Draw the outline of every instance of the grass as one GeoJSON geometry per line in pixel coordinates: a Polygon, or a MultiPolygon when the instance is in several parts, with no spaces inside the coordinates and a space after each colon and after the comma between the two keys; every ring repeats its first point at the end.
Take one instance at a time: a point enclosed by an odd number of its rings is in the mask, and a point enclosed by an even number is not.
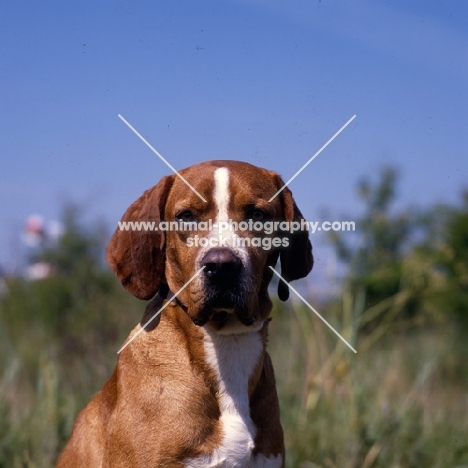
{"type": "MultiPolygon", "coordinates": [[[[286,466],[304,468],[468,468],[468,371],[466,338],[460,337],[456,327],[449,323],[436,327],[401,329],[401,323],[390,319],[358,337],[351,304],[354,299],[344,294],[344,303],[338,308],[322,307],[320,311],[358,350],[357,356],[351,351],[305,307],[296,301],[275,307],[274,318],[271,324],[269,348],[275,367],[288,455],[286,466]]],[[[140,320],[145,304],[133,300],[117,286],[104,280],[101,288],[92,292],[88,287],[77,291],[78,286],[45,280],[34,284],[16,284],[0,304],[0,468],[40,468],[52,466],[71,429],[76,414],[109,377],[116,361],[116,352],[131,328],[140,320]]],[[[366,312],[361,319],[381,313],[375,309],[366,312]]],[[[392,307],[399,307],[396,299],[392,307]]]]}
{"type": "Polygon", "coordinates": [[[388,328],[384,323],[355,342],[351,333],[338,323],[333,324],[341,330],[358,350],[356,355],[336,339],[335,335],[300,304],[294,303],[291,311],[279,311],[271,326],[270,351],[274,362],[285,430],[289,467],[313,468],[443,468],[468,467],[468,420],[465,416],[468,409],[468,366],[464,357],[466,348],[453,325],[445,325],[441,328],[399,330],[401,323],[388,328]],[[380,327],[387,328],[383,334],[380,327]]]}

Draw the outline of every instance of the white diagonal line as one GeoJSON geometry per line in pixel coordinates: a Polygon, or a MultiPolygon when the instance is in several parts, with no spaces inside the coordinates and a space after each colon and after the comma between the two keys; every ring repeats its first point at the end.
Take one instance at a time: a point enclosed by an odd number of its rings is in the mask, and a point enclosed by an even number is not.
{"type": "Polygon", "coordinates": [[[203,266],[186,282],[184,286],[177,291],[171,299],[167,301],[165,305],[152,317],[147,321],[135,335],[121,347],[117,354],[120,354],[138,335],[145,329],[147,325],[157,317],[175,298],[194,280],[206,266],[203,266]]]}
{"type": "Polygon", "coordinates": [[[176,175],[196,194],[202,201],[206,202],[206,200],[186,179],[166,160],[147,140],[119,113],[118,116],[137,136],[157,155],[176,175]]]}
{"type": "Polygon", "coordinates": [[[341,336],[330,323],[323,318],[303,297],[300,293],[291,286],[273,267],[269,266],[270,269],[297,295],[304,303],[306,305],[334,332],[354,353],[358,352],[350,345],[348,341],[341,336]]]}
{"type": "Polygon", "coordinates": [[[347,123],[341,127],[341,129],[334,134],[308,161],[282,186],[269,200],[269,203],[280,194],[284,189],[286,187],[308,166],[329,144],[353,121],[356,117],[355,114],[351,119],[349,119],[347,123]]]}

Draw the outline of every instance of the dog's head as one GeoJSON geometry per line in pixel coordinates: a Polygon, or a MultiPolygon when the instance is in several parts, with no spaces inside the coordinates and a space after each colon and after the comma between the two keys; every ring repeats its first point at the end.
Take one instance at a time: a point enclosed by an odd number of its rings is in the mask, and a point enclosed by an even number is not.
{"type": "MultiPolygon", "coordinates": [[[[165,177],[154,187],[148,190],[127,209],[107,248],[107,261],[127,290],[140,299],[151,299],[160,289],[169,289],[175,294],[192,279],[176,299],[196,324],[203,325],[209,321],[214,328],[227,331],[234,323],[246,326],[263,323],[272,308],[267,289],[273,275],[269,266],[275,266],[279,257],[281,265],[281,275],[288,281],[305,277],[313,267],[312,249],[306,229],[290,233],[288,229],[294,221],[296,228],[303,218],[287,187],[269,203],[269,199],[285,184],[276,173],[243,162],[229,161],[211,161],[194,165],[179,172],[180,176],[174,175],[165,177]]],[[[288,286],[280,280],[278,289],[279,299],[286,300],[289,294],[288,286]]]]}

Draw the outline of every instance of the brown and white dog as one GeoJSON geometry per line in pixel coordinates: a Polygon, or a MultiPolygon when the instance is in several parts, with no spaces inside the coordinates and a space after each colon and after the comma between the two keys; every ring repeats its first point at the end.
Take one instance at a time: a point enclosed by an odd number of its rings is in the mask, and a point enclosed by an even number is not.
{"type": "MultiPolygon", "coordinates": [[[[299,221],[303,219],[287,187],[269,203],[270,198],[285,184],[276,173],[242,162],[220,160],[200,163],[180,171],[180,175],[204,198],[206,203],[176,175],[165,177],[130,206],[123,217],[122,221],[200,223],[212,220],[215,226],[211,231],[159,231],[116,230],[107,248],[107,260],[126,289],[140,299],[151,299],[141,324],[145,324],[162,306],[168,291],[177,292],[202,268],[202,272],[119,355],[115,371],[103,388],[78,416],[70,439],[59,458],[57,466],[61,468],[130,467],[226,467],[280,468],[284,466],[284,445],[273,367],[266,349],[269,315],[272,307],[267,288],[273,274],[270,268],[280,259],[282,276],[288,281],[306,277],[313,265],[312,250],[307,231],[271,233],[230,228],[220,234],[216,227],[223,221],[231,220],[236,222],[299,221]],[[196,235],[206,241],[196,246],[193,241],[196,235]],[[271,240],[281,235],[280,246],[271,240]],[[247,241],[260,238],[253,246],[247,241]],[[262,247],[271,243],[274,247],[267,249],[262,247]]],[[[281,300],[287,300],[289,293],[287,285],[280,281],[278,291],[281,300]]],[[[132,332],[129,339],[142,328],[139,324],[132,332]]]]}

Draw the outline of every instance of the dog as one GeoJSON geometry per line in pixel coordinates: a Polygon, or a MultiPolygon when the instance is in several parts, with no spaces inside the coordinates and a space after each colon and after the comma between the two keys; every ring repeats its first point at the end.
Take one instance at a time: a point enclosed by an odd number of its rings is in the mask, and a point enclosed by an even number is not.
{"type": "Polygon", "coordinates": [[[268,201],[285,185],[278,174],[244,162],[220,160],[200,163],[163,178],[157,185],[147,191],[127,209],[107,248],[106,259],[125,289],[138,298],[150,301],[142,321],[130,334],[128,344],[119,355],[115,371],[102,389],[77,417],[71,436],[57,462],[57,468],[110,467],[159,467],[182,468],[233,467],[284,468],[285,456],[284,440],[272,361],[265,349],[272,305],[267,289],[276,263],[280,261],[282,281],[277,285],[280,300],[287,300],[289,293],[287,282],[307,276],[313,265],[312,248],[307,231],[290,232],[279,230],[280,222],[299,222],[304,219],[287,186],[272,201],[268,201]],[[122,229],[122,223],[175,223],[181,230],[122,229]],[[277,230],[256,229],[273,225],[277,230]],[[165,309],[157,315],[164,303],[165,309]]]}

